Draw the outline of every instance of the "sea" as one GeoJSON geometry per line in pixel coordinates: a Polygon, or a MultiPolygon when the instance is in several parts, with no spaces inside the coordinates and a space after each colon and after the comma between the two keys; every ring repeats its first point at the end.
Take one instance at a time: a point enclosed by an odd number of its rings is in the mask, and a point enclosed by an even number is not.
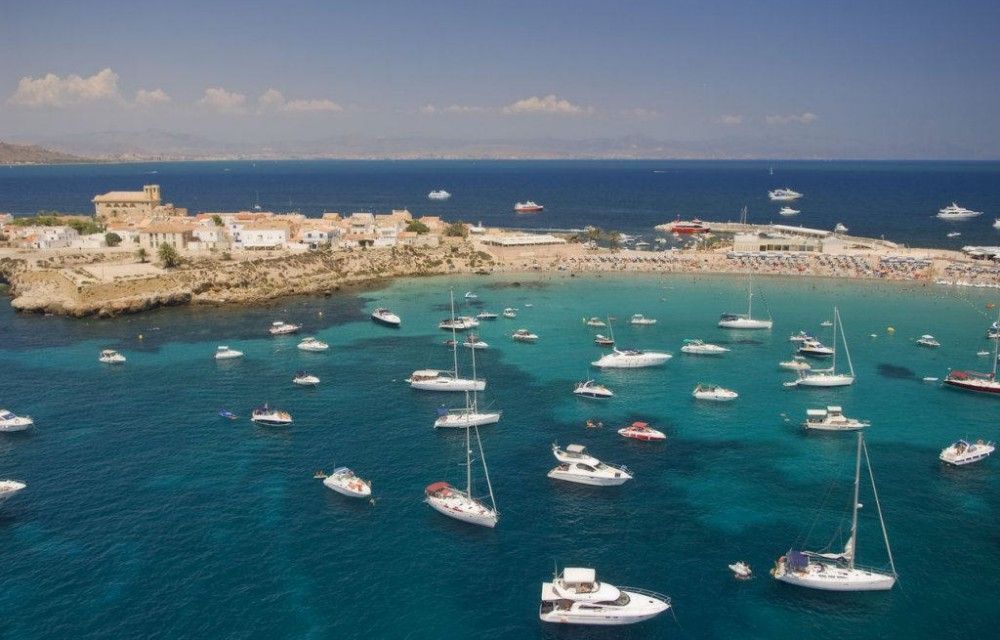
{"type": "Polygon", "coordinates": [[[415,214],[507,227],[577,229],[590,225],[649,238],[655,225],[679,218],[737,222],[745,205],[749,222],[786,224],[829,230],[841,222],[855,235],[883,238],[911,246],[950,248],[1000,244],[1000,231],[991,227],[1000,214],[1000,162],[720,161],[220,161],[46,166],[0,166],[0,210],[20,215],[46,210],[91,214],[94,195],[113,190],[137,190],[147,183],[161,184],[164,200],[193,212],[249,210],[258,204],[264,210],[320,216],[323,212],[383,212],[406,207],[415,214]],[[769,202],[767,191],[786,186],[805,194],[792,205],[802,213],[791,217],[777,215],[784,203],[769,202]],[[941,221],[934,214],[952,202],[985,214],[967,221],[941,221]],[[519,215],[513,212],[514,203],[531,199],[546,207],[541,214],[519,215]],[[448,201],[429,201],[428,192],[443,188],[453,195],[448,201]]]}

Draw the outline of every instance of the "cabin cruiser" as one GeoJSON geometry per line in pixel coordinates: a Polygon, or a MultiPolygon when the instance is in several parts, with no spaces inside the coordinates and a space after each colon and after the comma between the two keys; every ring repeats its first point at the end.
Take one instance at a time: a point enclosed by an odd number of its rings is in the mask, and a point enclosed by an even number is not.
{"type": "Polygon", "coordinates": [[[462,343],[463,347],[474,349],[486,349],[490,346],[477,335],[471,332],[462,343]]]}
{"type": "Polygon", "coordinates": [[[916,344],[922,346],[935,348],[941,346],[939,342],[931,335],[925,334],[916,340],[916,344]]]}
{"type": "Polygon", "coordinates": [[[26,483],[14,480],[7,479],[3,480],[0,480],[0,504],[26,488],[26,483]]]}
{"type": "Polygon", "coordinates": [[[269,329],[269,332],[272,336],[276,336],[292,334],[298,332],[301,328],[301,326],[296,324],[286,323],[282,321],[274,321],[269,329]]]}
{"type": "Polygon", "coordinates": [[[299,350],[311,352],[322,352],[329,349],[329,345],[326,343],[313,337],[307,337],[300,342],[297,346],[299,350]]]}
{"type": "Polygon", "coordinates": [[[647,318],[642,314],[634,314],[630,320],[630,324],[635,325],[651,325],[656,324],[657,320],[653,318],[647,318]]]}
{"type": "Polygon", "coordinates": [[[592,327],[606,327],[606,322],[597,317],[592,317],[585,321],[585,325],[592,327]]]}
{"type": "Polygon", "coordinates": [[[794,356],[791,360],[779,362],[779,367],[794,371],[806,371],[811,369],[811,365],[801,356],[794,356]]]}
{"type": "Polygon", "coordinates": [[[613,347],[615,343],[614,339],[610,337],[605,336],[601,334],[597,334],[595,337],[594,342],[596,345],[604,347],[613,347]]]}
{"type": "Polygon", "coordinates": [[[568,445],[564,450],[553,444],[553,452],[560,464],[547,474],[549,478],[593,486],[618,486],[633,478],[626,468],[609,465],[589,455],[581,445],[568,445]]]}
{"type": "Polygon", "coordinates": [[[711,230],[709,226],[700,220],[696,218],[690,221],[681,220],[678,216],[678,219],[668,225],[668,230],[676,236],[703,233],[707,233],[711,230]]]}
{"type": "Polygon", "coordinates": [[[233,359],[242,357],[244,353],[240,351],[232,349],[225,345],[219,345],[214,355],[215,360],[233,359]]]}
{"type": "Polygon", "coordinates": [[[376,308],[371,315],[371,319],[376,323],[395,328],[401,327],[401,320],[399,316],[393,313],[387,308],[376,308]]]}
{"type": "Polygon", "coordinates": [[[406,381],[414,389],[429,391],[447,391],[451,392],[466,391],[484,391],[487,382],[483,379],[471,379],[459,378],[451,371],[425,369],[414,371],[406,381]]]}
{"type": "Polygon", "coordinates": [[[798,333],[793,335],[789,337],[789,341],[796,343],[803,343],[810,340],[815,341],[815,337],[814,337],[805,331],[799,331],[798,333]]]}
{"type": "Polygon", "coordinates": [[[456,317],[450,318],[441,321],[438,325],[440,329],[447,330],[463,331],[474,328],[479,326],[479,321],[471,317],[465,316],[460,316],[456,317]]]}
{"type": "Polygon", "coordinates": [[[607,626],[631,624],[651,619],[669,609],[671,605],[669,597],[650,591],[628,587],[619,588],[609,584],[597,581],[595,569],[567,567],[550,582],[544,582],[542,586],[539,616],[542,621],[551,623],[607,626]]]}
{"type": "Polygon", "coordinates": [[[607,387],[598,383],[592,379],[578,383],[575,387],[573,393],[578,396],[597,399],[605,399],[613,397],[614,393],[607,387]]]}
{"type": "Polygon", "coordinates": [[[768,192],[769,199],[773,201],[793,201],[802,197],[804,195],[789,188],[780,188],[768,192]]]}
{"type": "Polygon", "coordinates": [[[428,199],[441,201],[450,199],[451,195],[448,191],[442,189],[440,190],[434,190],[428,193],[428,199]]]}
{"type": "Polygon", "coordinates": [[[504,309],[502,313],[503,317],[510,319],[517,318],[517,310],[509,307],[504,309]]]}
{"type": "Polygon", "coordinates": [[[794,216],[800,213],[800,210],[795,209],[791,207],[785,206],[780,209],[778,213],[783,216],[794,216]]]}
{"type": "Polygon", "coordinates": [[[817,340],[813,339],[808,339],[803,341],[797,351],[799,354],[814,357],[829,357],[834,354],[834,350],[829,347],[827,347],[817,340]]]}
{"type": "Polygon", "coordinates": [[[512,335],[512,339],[516,341],[523,342],[534,342],[538,340],[538,335],[531,332],[526,329],[517,329],[512,335]]]}
{"type": "Polygon", "coordinates": [[[256,423],[268,426],[286,426],[292,424],[293,420],[289,413],[271,408],[265,403],[263,406],[255,408],[252,413],[251,420],[256,423]]]}
{"type": "Polygon", "coordinates": [[[829,406],[824,409],[807,409],[807,417],[803,425],[806,429],[829,431],[855,431],[870,426],[869,422],[847,417],[844,415],[840,406],[829,406]]]}
{"type": "Polygon", "coordinates": [[[681,347],[681,351],[688,354],[701,355],[721,355],[731,350],[714,344],[706,343],[702,340],[692,339],[685,339],[685,344],[681,347]]]}
{"type": "Polygon", "coordinates": [[[967,219],[980,216],[982,212],[973,211],[960,206],[953,202],[952,204],[940,209],[937,215],[938,218],[946,220],[958,220],[967,219]]]}
{"type": "Polygon", "coordinates": [[[514,207],[514,211],[518,213],[529,213],[540,212],[545,208],[541,205],[533,201],[529,200],[525,202],[517,202],[514,207]]]}
{"type": "Polygon", "coordinates": [[[491,312],[485,311],[476,315],[477,320],[495,320],[499,317],[498,314],[491,312]]]}
{"type": "Polygon", "coordinates": [[[648,352],[632,349],[620,350],[613,347],[613,352],[602,357],[596,361],[592,362],[591,365],[600,368],[642,368],[662,365],[672,358],[672,354],[659,352],[648,352]]]}
{"type": "Polygon", "coordinates": [[[315,386],[319,384],[320,380],[317,376],[304,372],[299,371],[292,380],[294,384],[302,386],[315,386]]]}
{"type": "Polygon", "coordinates": [[[115,350],[109,349],[105,349],[100,352],[98,360],[102,363],[109,364],[124,364],[126,360],[125,356],[115,350]]]}
{"type": "Polygon", "coordinates": [[[692,392],[692,396],[696,399],[700,400],[717,401],[731,401],[738,398],[738,394],[734,391],[715,385],[699,383],[692,392]]]}
{"type": "Polygon", "coordinates": [[[618,430],[618,434],[624,437],[641,441],[661,441],[666,439],[666,435],[662,432],[652,428],[645,422],[634,422],[630,425],[622,428],[618,430]]]}
{"type": "Polygon", "coordinates": [[[9,410],[0,408],[0,432],[16,432],[23,431],[33,426],[33,419],[28,416],[18,416],[9,410]]]}
{"type": "Polygon", "coordinates": [[[371,483],[356,476],[352,470],[346,467],[338,467],[322,481],[324,485],[334,491],[343,495],[354,498],[369,498],[371,495],[371,483]]]}
{"type": "Polygon", "coordinates": [[[995,446],[993,442],[985,442],[980,439],[975,443],[971,443],[965,440],[960,440],[942,450],[939,456],[939,459],[949,464],[960,466],[977,462],[984,459],[994,452],[995,446]]]}

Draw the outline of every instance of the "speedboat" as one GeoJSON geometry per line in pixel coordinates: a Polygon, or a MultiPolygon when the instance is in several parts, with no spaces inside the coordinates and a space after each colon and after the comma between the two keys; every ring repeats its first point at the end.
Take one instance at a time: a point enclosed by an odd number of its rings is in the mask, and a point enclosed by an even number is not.
{"type": "Polygon", "coordinates": [[[916,340],[916,344],[922,346],[935,348],[941,346],[939,342],[931,335],[925,334],[916,340]]]}
{"type": "Polygon", "coordinates": [[[242,357],[244,353],[240,351],[232,349],[224,345],[219,345],[213,357],[217,360],[233,359],[242,357]]]}
{"type": "Polygon", "coordinates": [[[322,352],[329,349],[329,345],[326,343],[313,337],[307,337],[300,342],[297,346],[299,350],[311,352],[322,352]]]}
{"type": "Polygon", "coordinates": [[[728,566],[736,579],[745,580],[752,578],[752,571],[748,563],[743,561],[739,561],[729,565],[728,566]]]}
{"type": "Polygon", "coordinates": [[[252,413],[251,420],[256,423],[268,426],[286,426],[292,424],[293,420],[289,413],[271,408],[266,403],[263,406],[255,408],[252,413]]]}
{"type": "Polygon", "coordinates": [[[604,347],[613,347],[615,343],[614,339],[598,333],[595,337],[594,342],[596,345],[604,347]]]}
{"type": "Polygon", "coordinates": [[[230,420],[234,420],[238,419],[238,416],[232,412],[228,410],[223,409],[218,412],[219,417],[222,417],[230,420]]]}
{"type": "Polygon", "coordinates": [[[985,442],[981,439],[975,443],[971,443],[965,440],[960,440],[942,450],[939,456],[939,459],[949,464],[960,466],[977,462],[984,459],[994,452],[995,446],[993,442],[985,442]]]}
{"type": "Polygon", "coordinates": [[[346,467],[340,467],[335,469],[330,475],[323,479],[323,484],[334,491],[343,495],[354,498],[367,498],[371,496],[371,483],[356,476],[352,470],[346,467]]]}
{"type": "Polygon", "coordinates": [[[320,380],[317,376],[309,374],[305,372],[298,372],[292,380],[294,384],[304,386],[315,386],[319,384],[320,380]]]}
{"type": "Polygon", "coordinates": [[[596,465],[582,462],[563,462],[548,472],[547,476],[552,479],[592,486],[618,486],[633,478],[625,467],[616,467],[598,461],[596,465]]]}
{"type": "Polygon", "coordinates": [[[502,313],[503,317],[510,319],[516,318],[517,314],[517,310],[509,307],[504,309],[502,313]]]}
{"type": "Polygon", "coordinates": [[[462,343],[463,347],[474,349],[486,349],[490,346],[476,334],[470,333],[462,343]]]}
{"type": "Polygon", "coordinates": [[[829,320],[825,320],[820,323],[820,326],[825,328],[828,327],[832,327],[833,325],[833,321],[829,320]]]}
{"type": "Polygon", "coordinates": [[[657,320],[653,318],[647,318],[642,314],[634,314],[630,320],[630,324],[635,325],[652,325],[657,323],[657,320]]]}
{"type": "Polygon", "coordinates": [[[588,380],[576,384],[573,393],[578,396],[597,399],[605,399],[613,397],[614,393],[607,387],[598,383],[593,380],[588,380]]]}
{"type": "Polygon", "coordinates": [[[768,192],[769,199],[773,201],[793,201],[802,197],[804,195],[789,188],[780,188],[768,192]]]}
{"type": "Polygon", "coordinates": [[[738,394],[734,391],[715,385],[699,383],[692,392],[692,396],[696,399],[700,400],[717,401],[731,401],[738,398],[738,394]]]}
{"type": "Polygon", "coordinates": [[[841,223],[837,223],[834,229],[835,234],[836,233],[846,233],[850,230],[845,225],[841,223]]]}
{"type": "Polygon", "coordinates": [[[393,313],[387,308],[376,308],[371,315],[371,319],[376,323],[395,328],[401,327],[401,320],[399,316],[393,313]]]}
{"type": "Polygon", "coordinates": [[[846,417],[839,406],[829,406],[824,409],[807,409],[807,417],[802,426],[808,429],[827,431],[855,431],[870,426],[869,422],[846,417]]]}
{"type": "Polygon", "coordinates": [[[0,480],[0,504],[1,504],[19,492],[26,488],[26,483],[14,480],[7,479],[3,480],[0,480]]]}
{"type": "Polygon", "coordinates": [[[476,315],[476,318],[480,320],[495,320],[499,317],[498,314],[491,312],[485,311],[476,315]]]}
{"type": "Polygon", "coordinates": [[[101,350],[98,360],[102,363],[109,364],[124,364],[126,360],[125,356],[115,350],[109,349],[101,350]]]}
{"type": "Polygon", "coordinates": [[[731,350],[714,344],[706,343],[702,340],[692,339],[685,339],[685,344],[681,347],[681,351],[688,354],[699,355],[721,355],[731,350]]]}
{"type": "Polygon", "coordinates": [[[813,336],[808,333],[804,331],[799,331],[798,333],[793,335],[789,337],[789,341],[797,343],[802,343],[811,340],[816,340],[813,336]]]}
{"type": "Polygon", "coordinates": [[[592,327],[606,327],[606,322],[597,317],[591,317],[585,321],[585,325],[592,327]]]}
{"type": "Polygon", "coordinates": [[[428,193],[428,199],[441,201],[449,199],[452,195],[447,191],[442,189],[440,190],[434,190],[428,193]]]}
{"type": "Polygon", "coordinates": [[[483,379],[471,379],[459,378],[451,371],[425,369],[414,371],[406,380],[413,389],[432,391],[446,391],[450,392],[467,391],[484,391],[487,382],[483,379]]]}
{"type": "Polygon", "coordinates": [[[649,352],[632,349],[620,350],[613,347],[613,352],[604,356],[590,364],[599,368],[642,368],[662,365],[672,358],[672,354],[659,352],[649,352]]]}
{"type": "Polygon", "coordinates": [[[652,428],[645,422],[634,422],[630,425],[622,428],[618,430],[618,434],[624,437],[641,441],[661,441],[666,439],[666,435],[662,432],[652,428]]]}
{"type": "Polygon", "coordinates": [[[478,295],[471,291],[467,291],[464,295],[464,298],[468,300],[476,300],[478,299],[478,295]]]}
{"type": "Polygon", "coordinates": [[[834,349],[827,347],[817,340],[813,339],[809,339],[804,341],[798,349],[797,352],[802,355],[814,357],[831,357],[834,353],[834,349]]]}
{"type": "Polygon", "coordinates": [[[633,624],[654,618],[671,607],[670,597],[646,590],[624,587],[620,588],[597,581],[595,569],[567,567],[550,582],[542,582],[539,616],[542,621],[551,623],[607,626],[633,624]]]}
{"type": "Polygon", "coordinates": [[[791,207],[785,206],[780,209],[778,213],[783,216],[793,216],[799,214],[800,210],[795,209],[791,207]]]}
{"type": "Polygon", "coordinates": [[[517,329],[512,335],[512,339],[516,341],[525,342],[534,342],[538,340],[538,335],[535,334],[525,329],[517,329]]]}
{"type": "Polygon", "coordinates": [[[479,321],[471,317],[465,316],[460,316],[456,317],[450,318],[441,321],[438,325],[440,329],[447,330],[462,331],[477,327],[480,325],[479,321]]]}
{"type": "Polygon", "coordinates": [[[533,201],[529,200],[525,202],[517,202],[514,206],[514,211],[518,213],[529,213],[540,212],[545,208],[541,205],[533,201]]]}
{"type": "Polygon", "coordinates": [[[790,370],[797,371],[806,371],[811,369],[811,365],[800,356],[794,356],[791,360],[779,362],[779,367],[790,370]]]}
{"type": "Polygon", "coordinates": [[[296,324],[286,323],[282,321],[274,321],[269,329],[269,332],[272,336],[276,336],[292,334],[298,332],[301,328],[301,326],[296,324]]]}
{"type": "Polygon", "coordinates": [[[960,206],[953,202],[953,203],[939,210],[936,217],[946,220],[959,220],[973,218],[982,215],[982,212],[973,211],[960,206]]]}
{"type": "Polygon", "coordinates": [[[959,232],[950,232],[946,234],[946,238],[951,238],[960,237],[962,234],[959,232]]]}
{"type": "Polygon", "coordinates": [[[23,431],[33,426],[33,419],[28,416],[18,416],[9,410],[0,408],[0,432],[16,432],[23,431]]]}

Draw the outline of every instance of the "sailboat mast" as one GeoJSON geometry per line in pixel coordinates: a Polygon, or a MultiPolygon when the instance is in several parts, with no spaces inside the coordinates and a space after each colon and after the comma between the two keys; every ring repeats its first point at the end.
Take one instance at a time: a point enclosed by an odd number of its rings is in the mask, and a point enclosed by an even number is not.
{"type": "Polygon", "coordinates": [[[466,444],[467,460],[466,464],[467,470],[467,484],[466,495],[470,498],[472,497],[471,482],[471,452],[470,433],[469,435],[470,428],[466,427],[466,444]]]}
{"type": "MultiPolygon", "coordinates": [[[[1000,360],[1000,336],[994,342],[993,364],[992,377],[994,381],[997,379],[998,364],[998,360],[1000,360]]],[[[998,316],[997,323],[998,331],[1000,331],[1000,311],[998,311],[998,316]]]]}
{"type": "Polygon", "coordinates": [[[842,325],[839,314],[839,310],[835,309],[836,317],[836,323],[840,325],[840,331],[846,357],[848,362],[850,374],[853,379],[854,373],[853,366],[846,338],[846,333],[842,325]]]}
{"type": "Polygon", "coordinates": [[[497,510],[495,498],[493,492],[486,461],[481,441],[480,435],[478,431],[478,427],[475,427],[477,438],[477,442],[483,466],[490,497],[492,508],[495,513],[497,510]]]}
{"type": "Polygon", "coordinates": [[[837,307],[834,307],[834,321],[833,326],[832,349],[833,352],[832,357],[832,366],[831,371],[834,375],[836,372],[837,344],[837,329],[839,322],[839,312],[837,307]]]}
{"type": "Polygon", "coordinates": [[[747,318],[748,320],[752,319],[752,301],[753,297],[752,282],[752,272],[748,276],[748,311],[747,318]]]}
{"type": "Polygon", "coordinates": [[[476,366],[476,360],[475,355],[476,349],[474,345],[470,349],[471,353],[472,371],[472,379],[473,381],[471,397],[471,404],[469,403],[467,397],[467,411],[470,411],[476,414],[478,405],[477,400],[476,379],[477,381],[476,366]]]}
{"type": "Polygon", "coordinates": [[[862,446],[862,435],[859,431],[857,440],[856,471],[855,476],[852,511],[852,520],[850,538],[852,542],[852,547],[849,559],[849,566],[852,570],[855,565],[855,551],[857,547],[858,504],[859,498],[860,469],[862,446]]]}
{"type": "Polygon", "coordinates": [[[458,379],[457,348],[457,335],[455,325],[455,317],[454,294],[453,290],[450,291],[451,315],[452,344],[453,356],[453,373],[455,378],[458,379]]]}
{"type": "MultiPolygon", "coordinates": [[[[875,501],[885,545],[893,576],[898,576],[896,571],[887,532],[883,518],[872,469],[866,444],[864,450],[866,462],[868,469],[875,501]]],[[[862,435],[859,432],[859,441],[862,435]]]]}

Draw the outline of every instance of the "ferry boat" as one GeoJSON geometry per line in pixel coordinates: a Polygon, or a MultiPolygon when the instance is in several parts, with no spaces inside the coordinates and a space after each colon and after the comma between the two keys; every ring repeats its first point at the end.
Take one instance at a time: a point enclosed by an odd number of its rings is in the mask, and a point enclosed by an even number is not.
{"type": "Polygon", "coordinates": [[[217,360],[233,359],[242,357],[244,353],[240,351],[232,349],[225,345],[219,345],[213,357],[217,360]]]}
{"type": "Polygon", "coordinates": [[[662,365],[672,358],[672,354],[659,352],[649,352],[632,349],[620,350],[613,347],[613,352],[602,357],[596,361],[592,362],[592,366],[600,368],[642,368],[662,365]]]}
{"type": "Polygon", "coordinates": [[[9,410],[0,408],[0,432],[16,432],[23,431],[33,426],[33,419],[28,416],[18,416],[9,410]]]}
{"type": "Polygon", "coordinates": [[[624,437],[641,441],[661,441],[666,439],[666,435],[662,432],[652,428],[645,422],[634,422],[630,425],[622,428],[618,430],[618,434],[624,437]]]}
{"type": "Polygon", "coordinates": [[[334,491],[348,497],[357,498],[369,498],[371,495],[371,483],[358,477],[352,470],[346,467],[339,467],[323,480],[323,485],[334,491]]]}
{"type": "Polygon", "coordinates": [[[267,426],[284,426],[291,425],[293,421],[292,417],[289,413],[271,408],[265,403],[263,406],[255,408],[252,413],[251,421],[267,426]]]}
{"type": "Polygon", "coordinates": [[[428,193],[428,199],[441,201],[450,199],[451,195],[448,191],[442,189],[438,190],[434,190],[428,193]]]}
{"type": "Polygon", "coordinates": [[[102,363],[109,364],[124,364],[126,360],[125,356],[115,350],[109,349],[105,349],[100,352],[98,360],[102,363]]]}
{"type": "Polygon", "coordinates": [[[607,399],[613,397],[614,393],[607,387],[598,383],[592,379],[578,383],[575,387],[573,393],[578,396],[596,399],[607,399]]]}
{"type": "Polygon", "coordinates": [[[829,406],[824,409],[807,409],[807,417],[803,425],[806,429],[829,431],[855,431],[870,426],[870,423],[845,416],[840,406],[829,406]]]}
{"type": "Polygon", "coordinates": [[[376,308],[371,315],[371,319],[376,323],[395,328],[401,327],[401,320],[399,316],[393,313],[387,308],[376,308]]]}
{"type": "Polygon", "coordinates": [[[785,206],[780,209],[778,213],[783,216],[794,216],[800,213],[800,210],[795,209],[791,207],[785,206]]]}
{"type": "Polygon", "coordinates": [[[297,332],[301,329],[300,325],[290,323],[286,323],[282,321],[274,321],[269,329],[269,333],[273,336],[276,336],[292,334],[297,332]]]}
{"type": "Polygon", "coordinates": [[[671,223],[668,227],[668,231],[674,234],[687,235],[710,232],[711,228],[705,223],[696,218],[690,221],[681,220],[678,216],[678,219],[671,223]]]}
{"type": "Polygon", "coordinates": [[[530,200],[523,202],[517,202],[514,206],[514,211],[518,213],[533,213],[542,211],[544,208],[542,205],[530,200]]]}
{"type": "Polygon", "coordinates": [[[938,458],[942,461],[955,466],[962,466],[974,463],[983,460],[994,452],[995,446],[993,442],[986,442],[981,439],[975,443],[971,443],[965,440],[960,440],[942,450],[938,458]]]}
{"type": "Polygon", "coordinates": [[[618,587],[597,581],[595,569],[589,568],[566,567],[560,575],[554,575],[552,582],[544,582],[542,586],[539,616],[543,622],[565,624],[616,626],[638,623],[656,617],[671,607],[670,597],[655,592],[629,587],[618,587]]]}
{"type": "Polygon", "coordinates": [[[939,210],[936,217],[946,220],[960,220],[973,218],[982,215],[982,212],[973,211],[960,206],[953,202],[953,203],[939,210]]]}
{"type": "Polygon", "coordinates": [[[793,201],[802,197],[804,195],[789,188],[780,188],[768,192],[769,199],[773,201],[793,201]]]}

